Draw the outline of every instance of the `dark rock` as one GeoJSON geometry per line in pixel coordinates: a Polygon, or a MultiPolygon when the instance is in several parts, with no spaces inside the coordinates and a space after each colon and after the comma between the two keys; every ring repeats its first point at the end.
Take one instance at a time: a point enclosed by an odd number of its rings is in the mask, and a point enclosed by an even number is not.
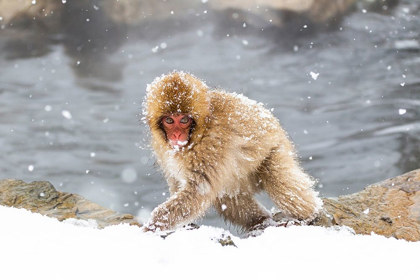
{"type": "Polygon", "coordinates": [[[222,234],[220,238],[217,239],[217,242],[221,244],[223,246],[232,246],[237,247],[231,238],[231,236],[223,234],[222,234]]]}

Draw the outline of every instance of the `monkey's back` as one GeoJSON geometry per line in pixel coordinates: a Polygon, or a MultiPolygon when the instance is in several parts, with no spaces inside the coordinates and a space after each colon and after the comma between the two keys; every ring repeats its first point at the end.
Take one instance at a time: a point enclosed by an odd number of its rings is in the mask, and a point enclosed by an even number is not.
{"type": "MultiPolygon", "coordinates": [[[[238,137],[237,141],[242,139],[244,147],[251,146],[259,146],[263,145],[269,149],[281,146],[289,146],[290,142],[286,133],[282,128],[278,119],[267,109],[262,104],[248,98],[241,94],[225,92],[226,91],[213,91],[209,93],[210,99],[212,115],[214,119],[213,121],[229,134],[238,137]]],[[[293,149],[292,144],[289,149],[293,149]]]]}

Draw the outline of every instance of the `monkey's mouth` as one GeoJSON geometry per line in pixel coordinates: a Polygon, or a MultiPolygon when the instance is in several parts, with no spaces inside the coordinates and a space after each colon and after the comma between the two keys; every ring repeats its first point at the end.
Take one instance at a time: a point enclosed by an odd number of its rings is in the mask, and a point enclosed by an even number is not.
{"type": "Polygon", "coordinates": [[[178,149],[185,146],[188,142],[189,141],[181,141],[177,140],[175,141],[170,141],[170,144],[172,148],[178,149]]]}

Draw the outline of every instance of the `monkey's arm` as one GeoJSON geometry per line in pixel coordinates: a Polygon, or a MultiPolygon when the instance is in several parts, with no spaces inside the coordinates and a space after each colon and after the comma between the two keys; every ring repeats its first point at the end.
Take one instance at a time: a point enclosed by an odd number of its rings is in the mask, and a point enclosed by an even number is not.
{"type": "Polygon", "coordinates": [[[178,181],[173,177],[168,177],[167,182],[169,187],[169,191],[171,196],[176,193],[179,189],[180,185],[178,181]]]}
{"type": "Polygon", "coordinates": [[[181,190],[172,195],[166,202],[155,208],[149,221],[144,227],[144,231],[168,230],[173,229],[178,226],[187,224],[192,222],[205,214],[206,210],[211,206],[215,198],[211,195],[211,191],[207,189],[211,187],[206,183],[189,182],[189,184],[181,190]]]}

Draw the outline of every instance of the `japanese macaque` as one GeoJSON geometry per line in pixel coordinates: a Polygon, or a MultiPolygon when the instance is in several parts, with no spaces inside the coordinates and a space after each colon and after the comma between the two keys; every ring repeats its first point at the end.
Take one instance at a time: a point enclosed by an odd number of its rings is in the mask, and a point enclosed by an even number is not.
{"type": "Polygon", "coordinates": [[[145,231],[168,230],[191,223],[203,216],[209,207],[214,206],[219,214],[227,221],[239,226],[246,232],[276,224],[272,219],[271,213],[267,210],[254,198],[254,194],[265,191],[281,211],[291,218],[306,221],[313,220],[322,206],[321,201],[312,187],[314,182],[299,166],[293,145],[275,117],[260,104],[241,95],[207,87],[204,82],[188,73],[175,71],[169,74],[156,78],[152,84],[148,86],[144,109],[145,119],[151,131],[152,145],[158,163],[162,169],[168,183],[171,196],[153,211],[151,218],[144,226],[145,231]]]}

